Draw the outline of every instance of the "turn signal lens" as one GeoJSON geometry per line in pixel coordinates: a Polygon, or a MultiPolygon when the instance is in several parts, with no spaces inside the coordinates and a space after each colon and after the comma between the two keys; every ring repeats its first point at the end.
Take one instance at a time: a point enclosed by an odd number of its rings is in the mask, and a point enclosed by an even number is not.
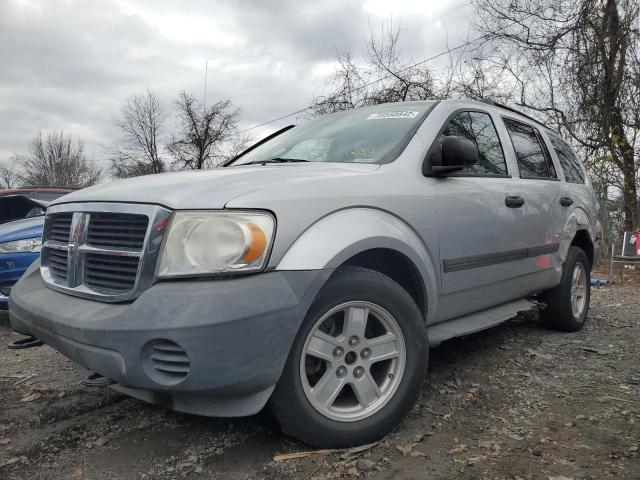
{"type": "Polygon", "coordinates": [[[247,227],[250,233],[251,239],[249,247],[247,251],[242,258],[248,262],[253,262],[259,258],[265,252],[267,244],[266,234],[260,226],[255,224],[248,224],[247,227]]]}

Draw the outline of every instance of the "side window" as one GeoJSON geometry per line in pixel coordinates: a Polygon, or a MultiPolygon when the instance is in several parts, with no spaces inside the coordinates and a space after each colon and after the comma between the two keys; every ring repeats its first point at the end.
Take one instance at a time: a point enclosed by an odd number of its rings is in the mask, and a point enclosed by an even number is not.
{"type": "Polygon", "coordinates": [[[564,141],[557,137],[550,135],[550,139],[554,149],[560,161],[561,167],[564,172],[566,181],[572,183],[585,184],[585,179],[584,172],[579,162],[570,146],[564,141]]]}
{"type": "Polygon", "coordinates": [[[507,171],[506,162],[500,141],[497,132],[489,114],[481,112],[469,111],[458,113],[448,122],[440,136],[439,140],[446,136],[459,136],[464,137],[474,142],[478,148],[479,156],[479,162],[460,171],[461,174],[480,175],[506,175],[507,171]]]}
{"type": "Polygon", "coordinates": [[[503,118],[504,123],[510,136],[515,151],[516,157],[520,172],[520,176],[524,178],[558,178],[545,145],[537,130],[531,126],[509,118],[503,118]]]}

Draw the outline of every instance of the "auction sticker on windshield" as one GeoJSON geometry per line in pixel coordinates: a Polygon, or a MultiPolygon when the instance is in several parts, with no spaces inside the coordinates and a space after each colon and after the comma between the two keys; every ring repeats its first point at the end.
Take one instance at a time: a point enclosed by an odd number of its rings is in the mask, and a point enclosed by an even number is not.
{"type": "Polygon", "coordinates": [[[397,112],[392,112],[376,113],[370,114],[367,118],[367,120],[382,119],[396,119],[405,118],[409,119],[414,118],[419,114],[419,112],[413,111],[401,111],[397,112]]]}

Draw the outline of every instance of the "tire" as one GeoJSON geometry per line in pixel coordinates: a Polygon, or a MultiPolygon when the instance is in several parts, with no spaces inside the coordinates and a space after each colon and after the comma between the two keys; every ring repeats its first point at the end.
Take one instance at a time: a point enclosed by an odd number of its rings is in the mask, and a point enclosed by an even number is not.
{"type": "Polygon", "coordinates": [[[543,324],[547,328],[567,332],[575,332],[580,330],[586,322],[590,298],[590,263],[584,251],[578,247],[570,246],[563,268],[561,280],[559,285],[542,293],[540,300],[547,305],[541,310],[540,314],[543,324]],[[581,276],[582,286],[582,303],[578,305],[572,303],[574,284],[574,276],[581,276]]]}
{"type": "Polygon", "coordinates": [[[412,408],[420,392],[425,376],[428,359],[428,346],[424,318],[414,301],[401,286],[389,278],[375,271],[358,267],[342,267],[335,272],[319,292],[303,322],[270,402],[271,410],[285,433],[311,446],[322,448],[341,448],[373,442],[383,437],[396,427],[412,408]],[[397,356],[375,363],[373,358],[381,358],[385,351],[389,357],[396,351],[397,356]],[[308,354],[311,349],[325,359],[308,354]],[[352,333],[365,331],[361,337],[352,333]],[[340,393],[336,398],[329,392],[340,393]]]}

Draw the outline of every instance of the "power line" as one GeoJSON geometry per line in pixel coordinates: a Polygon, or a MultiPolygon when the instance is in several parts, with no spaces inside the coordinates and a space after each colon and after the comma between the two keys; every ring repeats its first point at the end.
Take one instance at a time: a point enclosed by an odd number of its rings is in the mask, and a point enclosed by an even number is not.
{"type": "Polygon", "coordinates": [[[303,112],[310,109],[312,107],[310,106],[282,116],[263,123],[243,130],[237,133],[239,133],[239,134],[265,126],[278,121],[281,120],[285,119],[292,116],[303,112]]]}
{"type": "MultiPolygon", "coordinates": [[[[487,38],[491,34],[485,34],[474,39],[452,48],[446,50],[438,54],[411,65],[391,74],[385,75],[375,80],[360,86],[352,90],[352,92],[356,92],[375,84],[392,76],[401,74],[411,69],[465,47],[480,40],[487,38]]],[[[314,107],[309,105],[308,107],[295,111],[260,124],[240,131],[239,133],[244,133],[290,117],[306,111],[314,107]]]]}
{"type": "MultiPolygon", "coordinates": [[[[488,38],[492,33],[487,33],[476,38],[463,43],[455,47],[446,50],[438,54],[404,68],[397,72],[387,74],[375,80],[360,86],[352,90],[352,92],[356,92],[368,87],[379,82],[395,75],[399,74],[416,67],[463,48],[476,42],[488,38]]],[[[249,128],[243,130],[239,132],[241,134],[270,124],[290,117],[306,111],[314,107],[309,105],[308,107],[301,109],[249,128]]],[[[523,18],[517,21],[512,22],[503,28],[507,28],[520,22],[533,15],[534,15],[534,12],[528,14],[523,18]]],[[[462,1],[459,6],[463,6],[466,2],[462,1]]]]}

